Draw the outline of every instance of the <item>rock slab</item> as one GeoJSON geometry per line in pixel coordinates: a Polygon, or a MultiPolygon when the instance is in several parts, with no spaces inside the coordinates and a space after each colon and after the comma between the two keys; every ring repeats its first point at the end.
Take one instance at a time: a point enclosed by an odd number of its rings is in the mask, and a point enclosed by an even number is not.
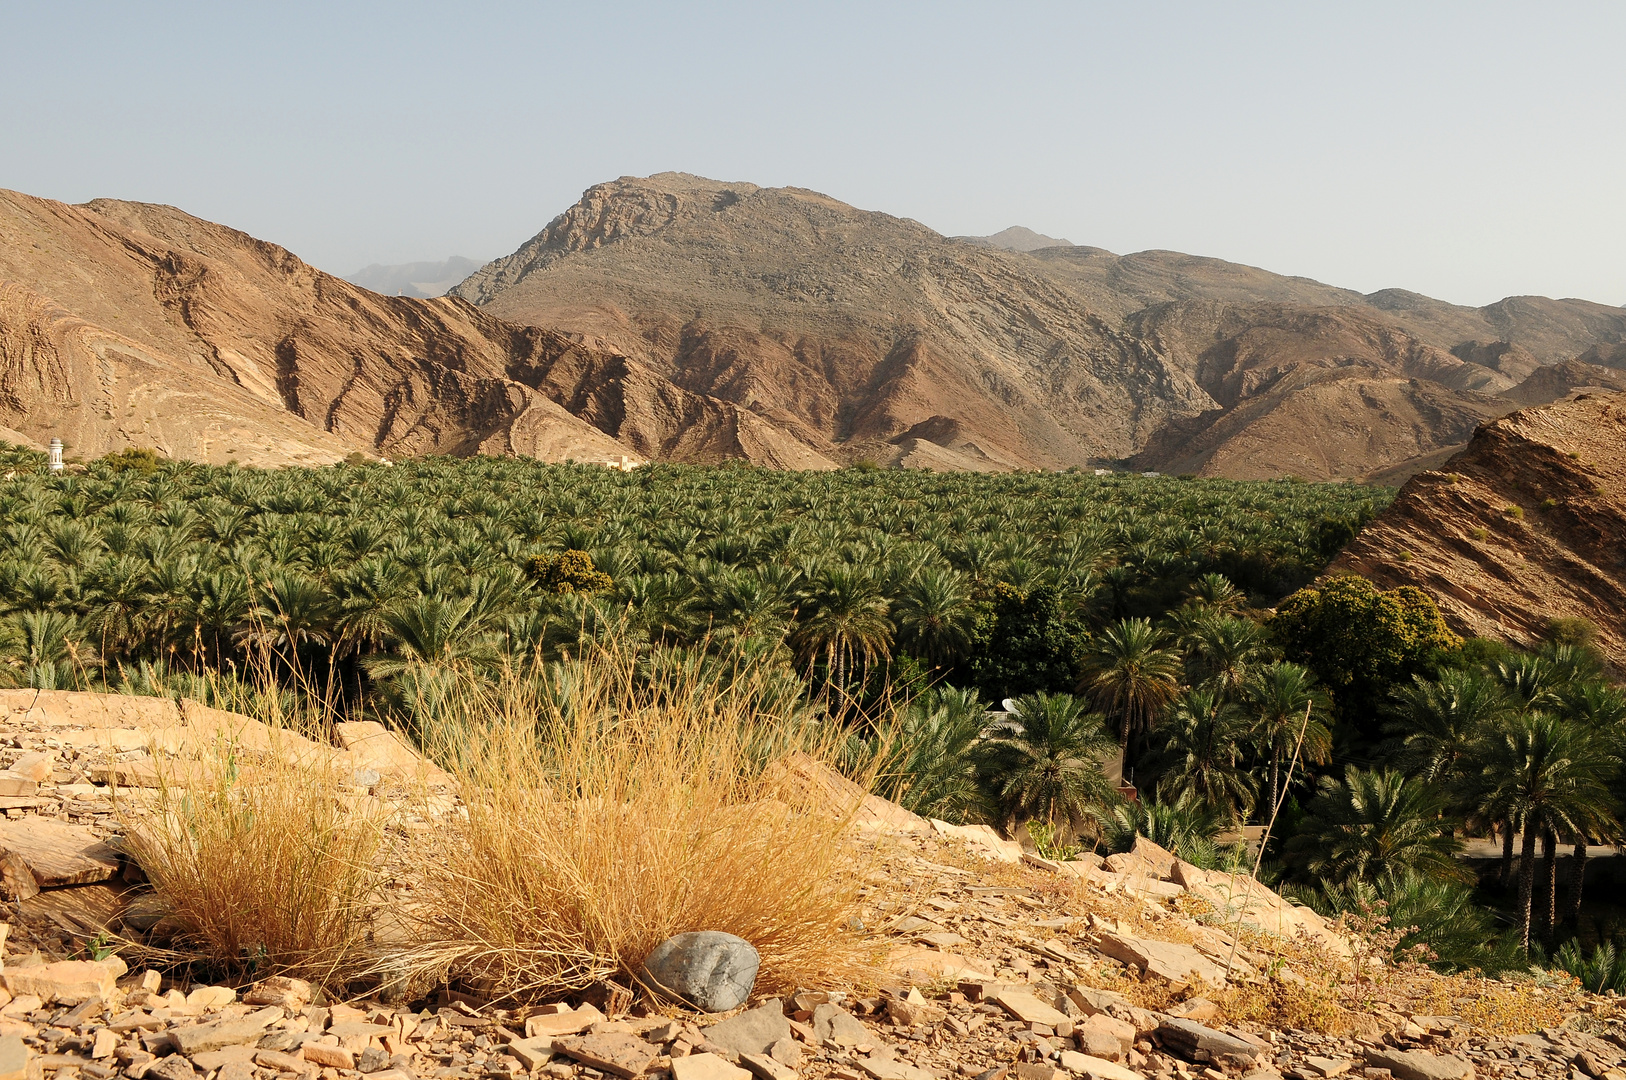
{"type": "Polygon", "coordinates": [[[1425,1050],[1402,1050],[1385,1048],[1368,1051],[1365,1056],[1368,1067],[1388,1069],[1396,1080],[1474,1080],[1475,1071],[1471,1063],[1453,1055],[1437,1055],[1425,1050]]]}
{"type": "Polygon", "coordinates": [[[1171,1018],[1162,1022],[1155,1032],[1163,1046],[1188,1060],[1201,1062],[1217,1060],[1225,1056],[1234,1056],[1250,1061],[1260,1053],[1259,1047],[1240,1039],[1189,1020],[1171,1018]]]}
{"type": "Polygon", "coordinates": [[[702,1030],[702,1034],[709,1043],[740,1055],[763,1055],[779,1040],[793,1038],[790,1023],[784,1015],[780,1002],[776,999],[702,1030]]]}

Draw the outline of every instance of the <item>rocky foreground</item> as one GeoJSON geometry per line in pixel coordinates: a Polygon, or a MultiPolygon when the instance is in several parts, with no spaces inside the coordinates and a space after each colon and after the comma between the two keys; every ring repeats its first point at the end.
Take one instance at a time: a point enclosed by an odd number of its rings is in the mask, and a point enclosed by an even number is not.
{"type": "MultiPolygon", "coordinates": [[[[1125,855],[1053,863],[983,828],[927,822],[872,796],[859,808],[856,841],[869,869],[863,920],[877,948],[869,984],[814,987],[714,1015],[684,1011],[610,982],[555,1003],[515,1005],[445,989],[408,1005],[386,994],[341,1003],[298,980],[275,977],[235,988],[190,982],[184,971],[130,970],[120,957],[104,955],[108,931],[136,936],[157,917],[116,841],[118,802],[153,776],[161,746],[180,756],[232,724],[236,738],[254,738],[253,721],[186,704],[111,696],[0,691],[0,888],[13,915],[0,984],[0,1078],[209,1080],[503,1077],[683,1080],[939,1080],[958,1075],[993,1080],[1131,1080],[1146,1077],[1594,1077],[1626,1078],[1626,1035],[1615,998],[1588,997],[1566,981],[1453,977],[1375,963],[1369,954],[1381,931],[1330,923],[1242,876],[1200,870],[1145,842],[1125,855]]],[[[381,798],[392,774],[435,778],[434,770],[382,729],[361,724],[338,735],[349,746],[306,748],[353,769],[360,797],[381,798]]]]}

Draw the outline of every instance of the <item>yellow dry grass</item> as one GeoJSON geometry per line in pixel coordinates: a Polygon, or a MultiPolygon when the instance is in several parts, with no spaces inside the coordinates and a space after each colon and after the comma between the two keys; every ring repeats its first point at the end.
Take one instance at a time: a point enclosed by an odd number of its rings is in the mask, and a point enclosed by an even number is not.
{"type": "Polygon", "coordinates": [[[604,651],[526,679],[514,678],[454,722],[437,724],[431,752],[462,784],[468,817],[434,835],[422,892],[431,899],[409,914],[420,944],[409,961],[419,967],[440,965],[454,977],[492,996],[561,993],[611,976],[637,983],[643,958],[663,939],[685,931],[720,930],[746,939],[761,953],[758,988],[770,991],[862,977],[867,953],[855,920],[865,867],[844,832],[858,799],[833,799],[829,788],[809,792],[782,764],[791,751],[829,759],[834,743],[746,668],[720,680],[687,666],[643,665],[628,652],[604,651]]]}
{"type": "Polygon", "coordinates": [[[152,791],[119,793],[127,847],[166,909],[174,960],[199,963],[212,973],[242,977],[285,972],[328,984],[347,982],[371,968],[375,958],[369,940],[386,874],[382,857],[389,808],[348,787],[339,767],[303,752],[248,747],[221,740],[198,759],[158,759],[159,786],[152,791]]]}

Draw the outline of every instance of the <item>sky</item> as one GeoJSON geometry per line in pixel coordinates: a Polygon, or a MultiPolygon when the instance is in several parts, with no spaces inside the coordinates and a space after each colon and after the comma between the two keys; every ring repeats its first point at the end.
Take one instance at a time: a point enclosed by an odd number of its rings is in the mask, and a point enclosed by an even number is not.
{"type": "Polygon", "coordinates": [[[506,255],[600,181],[667,170],[817,190],[858,206],[915,219],[946,234],[987,234],[1014,224],[1119,252],[1164,248],[1227,259],[1366,291],[1395,286],[1474,306],[1508,295],[1540,294],[1626,304],[1626,4],[1614,3],[1054,3],[451,3],[99,4],[0,0],[0,186],[73,202],[104,196],[166,203],[282,244],[318,267],[343,275],[375,263],[506,255]]]}

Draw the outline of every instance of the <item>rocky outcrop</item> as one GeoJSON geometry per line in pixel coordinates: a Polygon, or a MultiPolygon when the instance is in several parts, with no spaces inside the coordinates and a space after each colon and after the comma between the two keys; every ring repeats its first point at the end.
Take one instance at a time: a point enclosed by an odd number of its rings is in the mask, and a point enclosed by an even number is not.
{"type": "Polygon", "coordinates": [[[1599,645],[1617,667],[1626,663],[1626,394],[1584,394],[1574,399],[1516,413],[1483,426],[1462,453],[1409,481],[1393,504],[1332,563],[1328,574],[1360,573],[1384,587],[1415,584],[1433,594],[1447,620],[1459,633],[1503,639],[1526,647],[1538,641],[1552,617],[1585,618],[1599,628],[1599,645]]]}

